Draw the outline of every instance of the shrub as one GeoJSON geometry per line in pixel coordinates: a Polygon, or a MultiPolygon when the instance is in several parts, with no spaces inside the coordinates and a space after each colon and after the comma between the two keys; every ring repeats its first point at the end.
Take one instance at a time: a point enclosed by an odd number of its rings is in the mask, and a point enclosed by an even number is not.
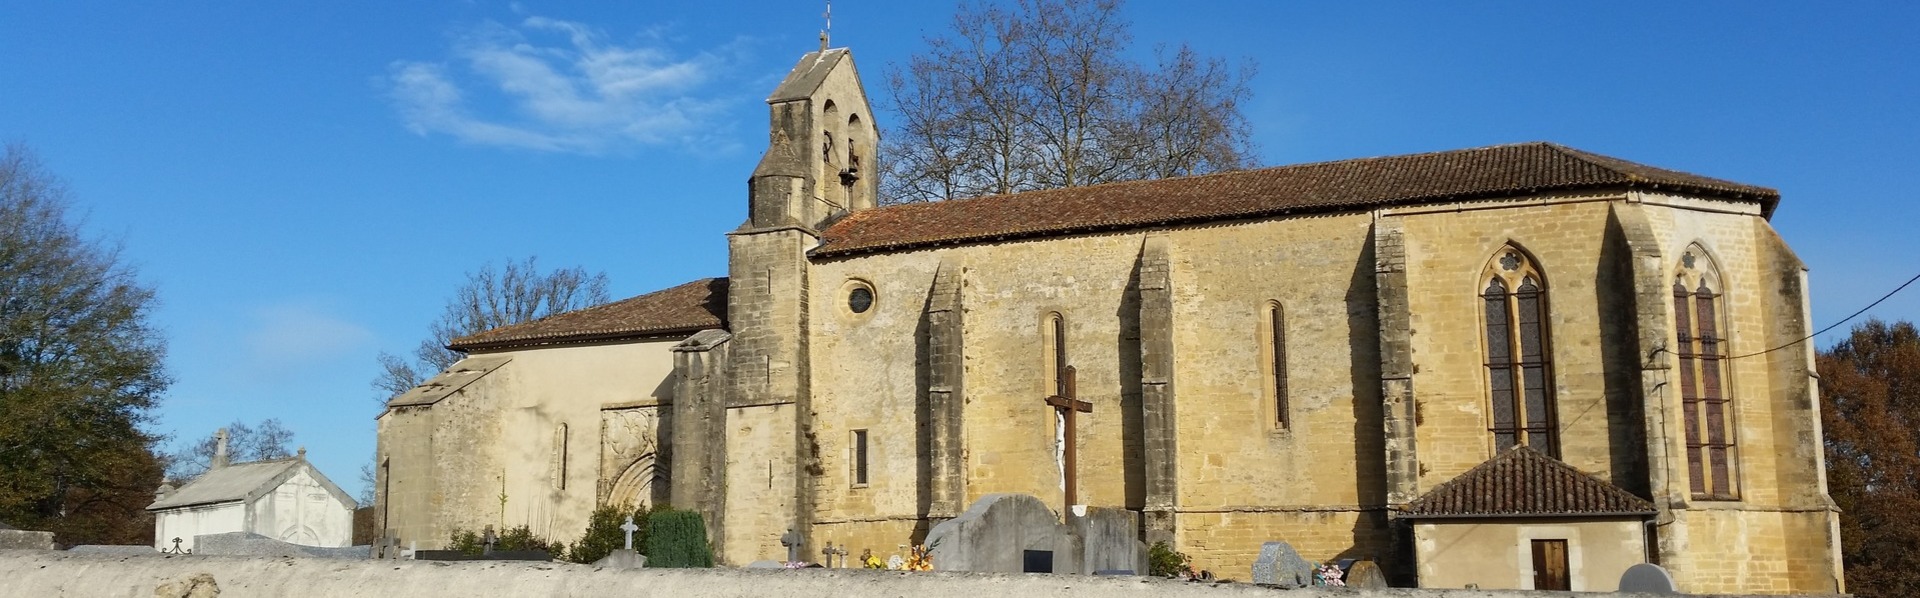
{"type": "Polygon", "coordinates": [[[648,565],[652,567],[675,568],[701,568],[714,566],[711,547],[708,542],[702,517],[699,512],[664,508],[652,512],[648,518],[649,530],[645,554],[649,557],[648,565]]]}
{"type": "Polygon", "coordinates": [[[1183,553],[1176,551],[1166,542],[1161,541],[1153,543],[1149,552],[1149,567],[1151,576],[1164,577],[1175,577],[1188,569],[1190,558],[1183,553]]]}
{"type": "Polygon", "coordinates": [[[648,517],[654,509],[644,505],[631,508],[622,508],[614,506],[601,506],[594,511],[582,537],[571,545],[565,559],[575,563],[592,564],[624,546],[625,533],[620,527],[630,515],[638,528],[634,534],[634,549],[642,554],[647,554],[647,540],[650,526],[648,517]]]}
{"type": "MultiPolygon", "coordinates": [[[[551,555],[564,553],[566,547],[561,543],[547,540],[536,535],[525,525],[506,529],[498,534],[495,551],[542,551],[551,555]]],[[[448,550],[457,550],[468,555],[481,555],[484,551],[483,533],[454,527],[449,536],[448,550]]]]}

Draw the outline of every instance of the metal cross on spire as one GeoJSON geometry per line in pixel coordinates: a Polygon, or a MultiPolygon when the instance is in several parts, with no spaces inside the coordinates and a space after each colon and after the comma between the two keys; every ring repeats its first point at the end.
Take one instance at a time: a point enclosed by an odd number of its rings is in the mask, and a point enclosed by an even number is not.
{"type": "Polygon", "coordinates": [[[829,48],[831,27],[831,0],[826,0],[826,9],[823,15],[825,22],[825,27],[820,34],[820,49],[823,54],[829,48]]]}

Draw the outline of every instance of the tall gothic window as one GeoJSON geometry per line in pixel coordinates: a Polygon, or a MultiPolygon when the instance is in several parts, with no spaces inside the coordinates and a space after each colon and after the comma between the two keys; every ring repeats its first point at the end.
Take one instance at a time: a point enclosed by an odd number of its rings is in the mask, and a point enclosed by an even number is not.
{"type": "Polygon", "coordinates": [[[1702,248],[1693,245],[1682,255],[1673,286],[1680,388],[1691,493],[1695,499],[1734,500],[1739,495],[1735,486],[1735,445],[1731,408],[1724,383],[1726,379],[1726,346],[1721,319],[1724,291],[1715,268],[1702,248]]]}
{"type": "Polygon", "coordinates": [[[1544,277],[1529,257],[1516,247],[1508,246],[1498,251],[1483,275],[1482,301],[1486,341],[1486,364],[1491,412],[1490,429],[1497,449],[1523,444],[1558,458],[1557,424],[1551,379],[1550,342],[1545,322],[1548,311],[1544,277]]]}
{"type": "Polygon", "coordinates": [[[1282,308],[1277,302],[1268,304],[1265,320],[1267,324],[1265,334],[1269,354],[1266,366],[1269,374],[1269,389],[1272,394],[1271,404],[1274,410],[1273,424],[1281,430],[1290,428],[1290,408],[1288,398],[1287,343],[1284,312],[1282,308]]]}

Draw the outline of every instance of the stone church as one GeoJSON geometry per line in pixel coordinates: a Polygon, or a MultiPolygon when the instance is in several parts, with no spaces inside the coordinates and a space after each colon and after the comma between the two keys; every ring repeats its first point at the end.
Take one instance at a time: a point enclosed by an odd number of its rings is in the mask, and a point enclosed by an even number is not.
{"type": "Polygon", "coordinates": [[[379,419],[378,517],[402,542],[435,548],[456,528],[523,524],[550,538],[577,538],[596,505],[664,502],[704,512],[719,559],[734,564],[785,556],[780,536],[797,529],[813,561],[826,544],[898,554],[987,493],[1029,493],[1063,512],[1071,503],[1136,511],[1142,541],[1165,541],[1219,575],[1244,579],[1263,541],[1286,540],[1310,560],[1375,559],[1404,584],[1610,591],[1626,565],[1657,562],[1688,592],[1840,592],[1838,512],[1826,494],[1818,400],[1808,336],[1807,270],[1768,222],[1780,198],[1775,190],[1644,165],[1549,143],[1529,143],[883,207],[877,204],[874,116],[847,49],[808,53],[771,95],[769,148],[748,180],[747,220],[729,235],[728,275],[456,339],[466,359],[390,403],[379,419]]]}

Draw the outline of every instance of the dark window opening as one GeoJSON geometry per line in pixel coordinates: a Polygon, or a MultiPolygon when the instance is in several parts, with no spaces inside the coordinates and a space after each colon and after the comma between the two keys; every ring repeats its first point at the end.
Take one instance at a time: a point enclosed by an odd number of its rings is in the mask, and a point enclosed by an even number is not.
{"type": "Polygon", "coordinates": [[[866,486],[869,482],[869,473],[868,430],[854,430],[852,434],[853,448],[853,460],[852,483],[857,486],[866,486]]]}

